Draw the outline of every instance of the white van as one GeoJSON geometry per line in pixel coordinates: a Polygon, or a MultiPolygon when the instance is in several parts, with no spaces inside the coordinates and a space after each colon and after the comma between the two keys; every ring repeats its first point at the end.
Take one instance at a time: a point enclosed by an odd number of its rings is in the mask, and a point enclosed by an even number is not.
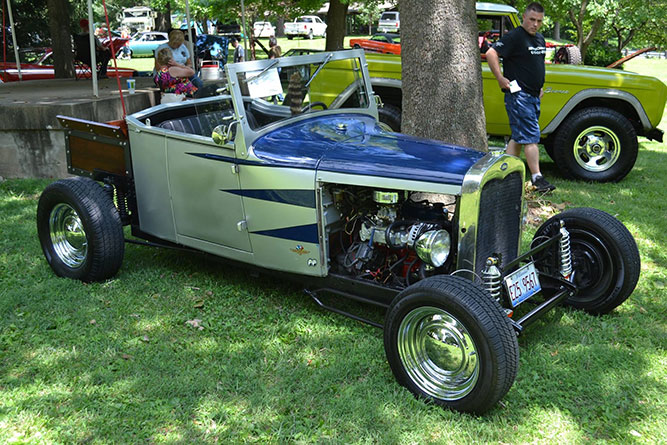
{"type": "Polygon", "coordinates": [[[400,32],[400,12],[396,11],[383,12],[379,20],[378,27],[378,32],[385,32],[396,33],[400,32]]]}

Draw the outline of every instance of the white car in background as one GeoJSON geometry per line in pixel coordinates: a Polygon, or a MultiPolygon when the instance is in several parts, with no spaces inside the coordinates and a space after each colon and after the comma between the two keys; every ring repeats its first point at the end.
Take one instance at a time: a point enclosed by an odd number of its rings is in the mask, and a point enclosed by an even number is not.
{"type": "Polygon", "coordinates": [[[255,22],[253,25],[253,36],[260,38],[267,38],[275,36],[275,27],[269,22],[264,21],[262,22],[255,22]]]}
{"type": "Polygon", "coordinates": [[[400,33],[400,13],[397,11],[389,11],[383,13],[380,18],[378,24],[378,32],[383,33],[400,33]]]}
{"type": "Polygon", "coordinates": [[[326,37],[326,31],[327,25],[317,16],[300,16],[292,22],[285,23],[284,31],[286,36],[290,39],[301,36],[313,39],[315,36],[326,37]]]}

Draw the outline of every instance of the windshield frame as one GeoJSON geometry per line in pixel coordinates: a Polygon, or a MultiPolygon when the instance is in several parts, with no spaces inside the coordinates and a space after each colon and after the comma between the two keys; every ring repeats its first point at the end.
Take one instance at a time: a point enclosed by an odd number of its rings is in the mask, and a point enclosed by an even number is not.
{"type": "MultiPolygon", "coordinates": [[[[368,115],[378,119],[377,105],[374,97],[366,60],[362,49],[356,49],[331,52],[324,52],[306,55],[251,61],[225,65],[226,76],[228,84],[228,93],[232,96],[236,119],[243,130],[243,141],[237,140],[237,156],[247,157],[248,152],[245,147],[250,147],[255,140],[263,135],[280,127],[320,115],[335,114],[343,113],[348,114],[354,113],[368,115]],[[242,94],[240,83],[237,79],[240,73],[261,71],[273,68],[280,68],[308,64],[320,64],[349,59],[355,59],[359,60],[358,78],[356,82],[362,84],[364,99],[369,106],[362,108],[335,108],[313,111],[303,114],[292,116],[256,129],[251,128],[246,116],[245,103],[249,99],[242,94]]],[[[346,88],[341,95],[352,92],[355,88],[353,83],[346,88]]],[[[262,98],[255,99],[256,103],[266,103],[262,98]]]]}

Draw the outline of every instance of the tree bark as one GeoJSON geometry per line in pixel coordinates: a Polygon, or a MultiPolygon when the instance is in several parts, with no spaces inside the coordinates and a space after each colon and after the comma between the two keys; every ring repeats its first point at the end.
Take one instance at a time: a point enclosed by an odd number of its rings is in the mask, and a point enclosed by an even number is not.
{"type": "Polygon", "coordinates": [[[157,11],[157,16],[155,20],[155,31],[168,32],[171,30],[171,11],[170,2],[167,2],[164,6],[163,10],[157,11]]]}
{"type": "Polygon", "coordinates": [[[51,33],[55,78],[73,78],[75,74],[73,60],[72,40],[70,32],[70,26],[69,5],[67,0],[47,0],[47,6],[49,18],[49,28],[51,33]]]}
{"type": "Polygon", "coordinates": [[[275,31],[276,37],[283,37],[285,36],[284,31],[284,27],[285,21],[284,17],[278,17],[276,24],[276,28],[275,31]]]}
{"type": "Polygon", "coordinates": [[[476,5],[474,0],[405,0],[401,2],[402,66],[402,88],[403,92],[402,115],[402,132],[428,138],[437,139],[483,151],[488,149],[483,101],[480,54],[477,45],[476,5]]]}
{"type": "Polygon", "coordinates": [[[556,40],[561,40],[561,34],[560,29],[561,31],[561,26],[560,22],[556,21],[554,24],[553,37],[556,40]]]}
{"type": "Polygon", "coordinates": [[[344,4],[339,0],[332,0],[329,4],[329,9],[327,13],[327,25],[325,51],[333,51],[343,49],[343,44],[346,33],[346,17],[348,8],[348,4],[344,4]]]}

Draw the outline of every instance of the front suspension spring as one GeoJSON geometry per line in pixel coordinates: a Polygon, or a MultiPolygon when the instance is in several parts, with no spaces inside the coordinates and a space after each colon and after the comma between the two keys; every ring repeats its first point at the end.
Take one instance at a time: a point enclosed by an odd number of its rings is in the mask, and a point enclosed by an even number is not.
{"type": "Polygon", "coordinates": [[[569,279],[572,274],[572,263],[571,248],[570,237],[569,233],[566,229],[563,221],[560,221],[560,229],[561,239],[559,243],[560,251],[560,273],[565,279],[569,279]]]}
{"type": "Polygon", "coordinates": [[[486,262],[485,267],[482,272],[482,276],[483,286],[496,301],[500,302],[501,294],[501,281],[502,275],[497,265],[499,262],[497,258],[489,257],[486,262]]]}

